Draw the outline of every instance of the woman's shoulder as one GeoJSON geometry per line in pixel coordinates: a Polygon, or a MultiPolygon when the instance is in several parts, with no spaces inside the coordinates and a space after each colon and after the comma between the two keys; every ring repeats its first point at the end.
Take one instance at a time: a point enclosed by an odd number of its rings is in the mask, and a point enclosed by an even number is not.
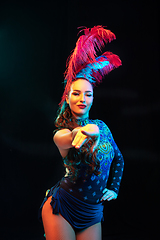
{"type": "Polygon", "coordinates": [[[96,119],[92,121],[94,122],[93,123],[97,125],[98,126],[100,131],[100,136],[101,134],[102,138],[107,137],[107,138],[109,141],[113,140],[113,137],[111,131],[107,125],[106,123],[101,120],[97,119],[96,119]]]}
{"type": "Polygon", "coordinates": [[[93,119],[95,120],[92,120],[94,124],[95,124],[100,128],[108,128],[108,127],[104,121],[97,119],[93,119]]]}
{"type": "Polygon", "coordinates": [[[67,129],[60,129],[56,131],[55,132],[53,136],[53,139],[56,145],[59,143],[57,142],[61,142],[61,137],[65,135],[66,134],[72,132],[70,130],[66,128],[67,129]]]}
{"type": "Polygon", "coordinates": [[[108,135],[112,135],[112,134],[108,126],[104,121],[97,119],[93,120],[92,120],[94,124],[96,124],[98,126],[101,133],[104,133],[108,135]]]}

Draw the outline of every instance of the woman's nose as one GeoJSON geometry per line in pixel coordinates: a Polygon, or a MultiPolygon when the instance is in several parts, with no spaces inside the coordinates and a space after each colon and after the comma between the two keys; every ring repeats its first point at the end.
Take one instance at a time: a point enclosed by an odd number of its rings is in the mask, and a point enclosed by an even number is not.
{"type": "Polygon", "coordinates": [[[81,102],[85,102],[85,97],[82,93],[81,96],[80,100],[81,102]]]}

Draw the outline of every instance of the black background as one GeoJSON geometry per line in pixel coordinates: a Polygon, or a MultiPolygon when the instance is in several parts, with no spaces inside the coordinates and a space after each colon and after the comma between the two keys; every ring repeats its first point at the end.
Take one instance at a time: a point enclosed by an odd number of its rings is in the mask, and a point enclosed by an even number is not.
{"type": "Polygon", "coordinates": [[[159,81],[159,46],[158,1],[106,1],[102,0],[96,1],[15,1],[8,0],[0,2],[0,124],[0,145],[1,207],[1,239],[20,239],[24,240],[43,239],[43,226],[38,222],[37,215],[38,209],[43,199],[46,190],[52,186],[63,176],[64,172],[62,161],[58,151],[52,141],[54,126],[54,121],[63,90],[63,76],[66,60],[71,51],[75,46],[78,32],[77,27],[83,26],[92,27],[96,25],[103,25],[116,34],[117,40],[107,45],[105,51],[111,51],[121,57],[123,65],[109,74],[98,88],[95,88],[94,97],[94,104],[90,113],[90,118],[103,120],[109,127],[125,159],[125,169],[118,200],[110,202],[105,202],[103,233],[104,239],[152,239],[158,227],[159,195],[158,183],[159,179],[159,116],[160,112],[159,81]]]}

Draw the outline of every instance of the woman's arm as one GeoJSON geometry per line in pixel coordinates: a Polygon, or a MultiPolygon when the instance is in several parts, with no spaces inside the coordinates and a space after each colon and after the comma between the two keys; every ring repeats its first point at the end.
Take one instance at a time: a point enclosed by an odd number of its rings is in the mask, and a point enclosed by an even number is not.
{"type": "Polygon", "coordinates": [[[117,198],[119,190],[122,177],[123,173],[124,165],[124,160],[122,155],[115,142],[114,141],[113,147],[114,145],[115,156],[112,163],[111,168],[111,182],[108,190],[106,187],[103,192],[104,194],[101,200],[101,201],[105,200],[109,201],[117,198]]]}
{"type": "Polygon", "coordinates": [[[93,124],[89,124],[83,127],[78,127],[74,129],[71,131],[68,129],[64,129],[57,131],[53,138],[54,141],[60,152],[63,158],[64,157],[67,155],[67,154],[70,148],[74,147],[78,149],[79,148],[89,139],[87,138],[91,138],[95,140],[95,144],[93,146],[94,150],[93,148],[93,152],[98,144],[99,138],[99,129],[97,125],[93,124]]]}
{"type": "Polygon", "coordinates": [[[72,146],[73,148],[72,143],[72,132],[68,129],[63,129],[58,131],[57,131],[54,136],[53,139],[55,143],[58,148],[67,149],[71,148],[72,146]]]}
{"type": "Polygon", "coordinates": [[[58,148],[62,157],[65,157],[67,155],[70,148],[75,147],[72,145],[73,139],[74,141],[75,136],[80,128],[81,127],[78,127],[76,128],[71,131],[68,129],[63,129],[56,132],[53,138],[53,140],[58,148]]]}
{"type": "Polygon", "coordinates": [[[73,147],[72,144],[72,132],[68,129],[63,129],[58,131],[57,131],[54,136],[53,139],[54,142],[58,148],[60,153],[62,157],[65,157],[67,155],[70,148],[73,147]]]}
{"type": "Polygon", "coordinates": [[[124,160],[122,155],[120,151],[115,142],[111,132],[107,125],[102,121],[100,120],[98,120],[100,132],[103,141],[103,134],[104,132],[107,136],[107,138],[112,146],[114,150],[114,157],[110,170],[110,180],[108,186],[109,189],[105,188],[103,194],[104,192],[104,194],[101,200],[107,200],[109,201],[117,198],[119,190],[122,177],[123,173],[124,165],[124,160]]]}
{"type": "Polygon", "coordinates": [[[121,180],[123,175],[124,165],[124,159],[122,154],[114,141],[113,139],[112,143],[114,148],[115,155],[111,166],[111,176],[112,176],[111,180],[111,184],[109,188],[111,190],[112,190],[118,194],[120,186],[121,180]]]}

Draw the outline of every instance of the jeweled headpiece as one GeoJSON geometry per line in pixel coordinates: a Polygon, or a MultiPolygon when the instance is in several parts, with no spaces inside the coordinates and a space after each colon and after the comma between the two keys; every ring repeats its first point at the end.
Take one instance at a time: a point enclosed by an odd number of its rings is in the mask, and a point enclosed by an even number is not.
{"type": "Polygon", "coordinates": [[[66,83],[63,95],[60,104],[62,106],[70,89],[72,82],[78,78],[83,78],[87,80],[94,86],[100,83],[103,77],[111,71],[121,65],[121,61],[118,56],[110,52],[104,52],[101,56],[97,57],[97,52],[102,50],[106,43],[110,42],[116,38],[115,34],[110,31],[99,25],[92,28],[85,28],[79,32],[84,32],[84,34],[80,36],[77,41],[76,46],[67,60],[66,66],[65,77],[65,83],[66,83]]]}

